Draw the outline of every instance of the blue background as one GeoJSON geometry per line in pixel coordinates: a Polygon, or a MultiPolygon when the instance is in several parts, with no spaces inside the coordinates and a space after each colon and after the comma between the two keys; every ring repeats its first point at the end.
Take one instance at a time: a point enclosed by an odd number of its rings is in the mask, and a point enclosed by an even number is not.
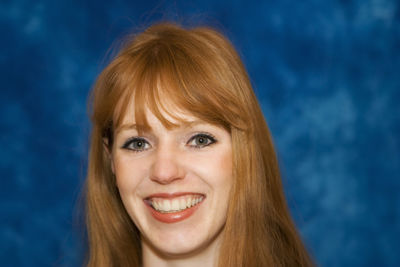
{"type": "Polygon", "coordinates": [[[79,199],[86,171],[89,128],[86,105],[88,93],[96,77],[104,66],[118,39],[135,29],[163,19],[177,20],[189,24],[204,23],[218,28],[230,38],[243,58],[277,146],[285,187],[291,210],[304,240],[320,266],[399,266],[400,212],[400,111],[398,103],[400,98],[400,2],[394,0],[322,1],[318,0],[290,1],[211,1],[56,1],[2,0],[0,4],[0,60],[1,64],[0,135],[0,266],[77,266],[81,264],[84,250],[82,225],[77,214],[82,204],[79,199]]]}

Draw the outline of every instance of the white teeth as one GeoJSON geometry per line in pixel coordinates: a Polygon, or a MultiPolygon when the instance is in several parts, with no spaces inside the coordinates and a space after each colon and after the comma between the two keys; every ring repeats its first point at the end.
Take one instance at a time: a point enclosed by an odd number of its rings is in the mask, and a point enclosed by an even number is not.
{"type": "Polygon", "coordinates": [[[183,198],[182,197],[179,201],[179,209],[181,210],[186,209],[186,200],[183,198]]]}
{"type": "Polygon", "coordinates": [[[172,210],[177,210],[181,209],[179,208],[180,204],[179,206],[179,201],[178,199],[174,199],[172,200],[172,204],[171,206],[172,210]]]}
{"type": "Polygon", "coordinates": [[[191,199],[189,198],[187,199],[186,200],[186,207],[188,208],[192,206],[191,203],[191,199]]]}
{"type": "Polygon", "coordinates": [[[161,202],[162,204],[161,208],[162,210],[166,210],[167,211],[172,210],[171,207],[171,202],[169,201],[165,201],[161,202]]]}
{"type": "Polygon", "coordinates": [[[202,196],[187,195],[187,196],[178,197],[173,199],[155,198],[151,199],[151,204],[154,209],[163,213],[175,212],[184,210],[193,206],[197,204],[202,201],[204,197],[202,196]]]}

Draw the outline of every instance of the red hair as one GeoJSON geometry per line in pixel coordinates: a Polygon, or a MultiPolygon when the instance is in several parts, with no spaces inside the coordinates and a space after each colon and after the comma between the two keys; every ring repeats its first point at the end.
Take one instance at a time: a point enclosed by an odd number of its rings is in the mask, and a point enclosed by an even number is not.
{"type": "Polygon", "coordinates": [[[87,223],[89,238],[89,250],[88,266],[140,266],[141,262],[140,234],[127,213],[121,201],[111,170],[109,159],[103,141],[108,140],[108,146],[112,145],[114,131],[120,124],[131,101],[134,101],[136,122],[148,127],[144,111],[148,107],[166,127],[172,127],[172,123],[163,117],[160,108],[173,118],[179,120],[168,108],[167,103],[171,103],[177,108],[188,112],[194,116],[207,122],[222,126],[230,132],[232,139],[233,163],[233,185],[221,249],[219,256],[219,266],[314,266],[302,242],[290,216],[284,196],[277,160],[270,133],[248,78],[245,68],[233,47],[226,38],[214,30],[207,28],[184,29],[174,24],[160,24],[151,27],[130,39],[115,58],[103,71],[98,78],[92,93],[92,132],[87,183],[87,223]]]}

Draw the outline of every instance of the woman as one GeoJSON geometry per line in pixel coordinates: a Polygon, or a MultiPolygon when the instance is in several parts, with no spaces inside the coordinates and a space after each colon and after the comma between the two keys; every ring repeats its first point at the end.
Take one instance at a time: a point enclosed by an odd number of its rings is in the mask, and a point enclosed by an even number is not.
{"type": "Polygon", "coordinates": [[[116,57],[101,73],[94,87],[92,97],[93,123],[87,184],[87,221],[89,240],[88,266],[313,266],[292,221],[284,197],[276,158],[270,134],[242,63],[231,44],[220,34],[209,28],[184,29],[174,24],[159,24],[149,28],[142,33],[131,38],[116,57]]]}

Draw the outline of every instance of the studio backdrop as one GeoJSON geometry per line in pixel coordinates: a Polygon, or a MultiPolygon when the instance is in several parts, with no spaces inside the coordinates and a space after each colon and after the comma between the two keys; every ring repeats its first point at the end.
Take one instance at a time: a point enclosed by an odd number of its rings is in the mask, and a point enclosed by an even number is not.
{"type": "Polygon", "coordinates": [[[399,266],[400,212],[400,2],[395,0],[255,1],[127,1],[49,1],[14,0],[0,2],[1,95],[0,100],[0,266],[81,266],[85,255],[85,233],[80,214],[84,204],[81,198],[86,172],[90,129],[87,106],[89,92],[97,76],[110,60],[122,37],[158,21],[174,21],[184,25],[205,25],[213,27],[228,36],[242,57],[272,133],[278,154],[286,194],[292,215],[307,246],[319,266],[399,266]]]}

